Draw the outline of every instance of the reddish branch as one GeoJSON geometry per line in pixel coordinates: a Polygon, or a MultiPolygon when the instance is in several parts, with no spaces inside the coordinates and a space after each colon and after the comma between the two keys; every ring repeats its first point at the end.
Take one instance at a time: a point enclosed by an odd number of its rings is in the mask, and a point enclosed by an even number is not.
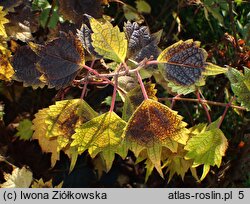
{"type": "Polygon", "coordinates": [[[229,108],[229,106],[230,108],[233,101],[234,101],[236,97],[234,96],[229,103],[226,104],[226,107],[220,120],[218,126],[219,129],[224,119],[229,108]]]}
{"type": "MultiPolygon", "coordinates": [[[[199,103],[201,102],[207,104],[218,106],[226,107],[229,104],[225,103],[224,103],[212,101],[200,99],[201,100],[190,98],[182,98],[178,97],[180,98],[174,98],[175,101],[179,100],[180,101],[194,102],[199,103]]],[[[230,104],[230,106],[228,107],[234,108],[245,111],[247,109],[243,107],[230,104]]],[[[159,101],[163,101],[167,100],[171,101],[174,99],[172,98],[159,98],[159,101]]]]}
{"type": "MultiPolygon", "coordinates": [[[[94,62],[92,62],[91,67],[84,65],[83,68],[87,69],[89,74],[84,77],[84,78],[79,80],[75,80],[74,82],[80,84],[84,84],[84,85],[81,98],[82,97],[84,97],[86,91],[87,85],[88,84],[109,84],[114,86],[114,88],[110,111],[113,111],[115,103],[116,94],[117,90],[118,90],[126,94],[121,88],[120,89],[117,82],[119,76],[129,75],[132,74],[136,74],[139,83],[145,100],[148,99],[148,96],[144,85],[141,77],[139,73],[140,69],[141,69],[148,65],[155,64],[159,64],[159,62],[155,60],[149,60],[145,59],[140,63],[138,63],[136,68],[134,69],[129,69],[126,63],[122,63],[118,69],[118,70],[122,68],[120,67],[124,65],[125,71],[116,71],[112,73],[104,74],[100,74],[95,70],[93,68],[94,62]],[[114,78],[114,82],[109,79],[109,78],[113,77],[114,78]]],[[[206,113],[207,118],[209,123],[211,123],[211,117],[208,109],[206,104],[207,104],[226,107],[221,119],[218,125],[219,128],[224,119],[229,107],[234,108],[241,110],[246,110],[244,107],[232,105],[233,100],[235,100],[235,96],[228,104],[224,103],[212,101],[204,100],[206,99],[202,98],[201,97],[199,89],[196,93],[197,99],[187,98],[182,98],[178,95],[172,98],[159,98],[159,100],[168,100],[172,101],[171,108],[174,106],[175,101],[179,101],[177,100],[183,101],[196,102],[201,104],[206,113]]]]}
{"type": "Polygon", "coordinates": [[[117,91],[118,80],[118,76],[115,76],[114,79],[114,83],[113,92],[112,99],[110,107],[110,112],[113,112],[115,104],[116,97],[117,91]]]}
{"type": "Polygon", "coordinates": [[[199,102],[202,106],[206,113],[209,124],[212,122],[211,119],[211,117],[208,109],[206,105],[206,104],[203,103],[201,98],[200,97],[200,92],[198,89],[196,93],[197,97],[197,98],[199,102]]]}

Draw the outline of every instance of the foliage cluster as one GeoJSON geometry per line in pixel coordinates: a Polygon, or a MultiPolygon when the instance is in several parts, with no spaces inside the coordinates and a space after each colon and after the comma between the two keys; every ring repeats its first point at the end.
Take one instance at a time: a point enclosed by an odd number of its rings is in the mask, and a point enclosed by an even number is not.
{"type": "Polygon", "coordinates": [[[188,0],[174,1],[162,0],[158,1],[144,0],[129,1],[111,0],[59,0],[5,1],[0,2],[0,128],[0,170],[2,174],[0,178],[0,187],[51,187],[132,186],[136,187],[141,186],[203,186],[207,187],[248,186],[250,182],[249,174],[250,164],[249,159],[250,61],[250,5],[243,1],[234,1],[188,0]],[[230,175],[237,171],[242,173],[234,178],[230,175]]]}

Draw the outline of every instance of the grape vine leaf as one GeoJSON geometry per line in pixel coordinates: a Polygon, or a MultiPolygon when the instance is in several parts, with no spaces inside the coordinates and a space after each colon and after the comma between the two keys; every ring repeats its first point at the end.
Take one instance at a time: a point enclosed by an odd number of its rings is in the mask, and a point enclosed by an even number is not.
{"type": "Polygon", "coordinates": [[[9,12],[7,16],[6,16],[10,22],[5,25],[5,29],[8,36],[14,39],[20,40],[24,42],[25,42],[29,41],[33,39],[32,33],[36,32],[37,31],[39,26],[38,21],[38,17],[37,13],[32,11],[31,6],[31,2],[28,1],[16,7],[15,8],[13,12],[9,12]]]}
{"type": "Polygon", "coordinates": [[[51,145],[53,144],[52,153],[52,159],[51,157],[52,164],[55,164],[55,160],[59,158],[59,151],[62,150],[72,158],[73,157],[75,158],[76,153],[77,153],[76,149],[70,146],[72,140],[71,136],[75,133],[75,129],[80,126],[84,123],[93,118],[97,116],[97,113],[84,101],[80,99],[75,99],[71,100],[67,100],[59,101],[54,105],[52,105],[47,108],[41,110],[35,115],[35,119],[33,121],[35,131],[32,139],[38,139],[41,146],[43,150],[48,150],[45,152],[50,152],[50,148],[45,146],[48,144],[48,140],[52,140],[51,145]],[[55,146],[57,150],[55,153],[55,146]]]}
{"type": "Polygon", "coordinates": [[[36,63],[38,62],[39,58],[30,48],[29,46],[23,46],[18,49],[13,57],[12,62],[13,68],[15,72],[13,78],[18,81],[23,82],[23,87],[31,86],[35,89],[39,87],[41,87],[41,88],[45,86],[45,85],[46,84],[39,80],[42,74],[38,71],[36,67],[36,63]]]}
{"type": "Polygon", "coordinates": [[[102,58],[102,56],[97,53],[94,49],[93,45],[92,44],[91,34],[93,33],[91,29],[85,24],[82,24],[81,29],[79,30],[77,30],[77,34],[78,38],[81,42],[85,50],[87,50],[88,53],[94,56],[96,57],[94,58],[102,58]]]}
{"type": "Polygon", "coordinates": [[[190,132],[185,128],[187,124],[182,121],[182,117],[172,110],[166,106],[156,101],[149,99],[143,101],[141,105],[136,109],[132,116],[129,120],[125,130],[125,137],[127,149],[130,149],[137,157],[145,148],[147,152],[145,159],[149,159],[150,161],[148,164],[150,168],[148,169],[147,175],[150,175],[152,171],[152,166],[149,165],[151,162],[157,170],[162,177],[163,177],[161,166],[162,148],[165,147],[173,152],[177,152],[178,144],[182,144],[185,145],[189,137],[188,133],[190,132]]]}
{"type": "Polygon", "coordinates": [[[7,37],[7,36],[4,25],[5,24],[9,22],[10,21],[6,18],[4,17],[8,14],[4,11],[3,12],[3,8],[4,7],[0,6],[0,36],[7,37]]]}
{"type": "Polygon", "coordinates": [[[209,75],[214,75],[224,73],[228,70],[206,62],[207,57],[207,53],[204,49],[200,48],[200,42],[190,39],[182,42],[182,40],[174,44],[162,51],[157,60],[159,62],[164,64],[159,66],[161,72],[164,77],[169,83],[169,87],[171,87],[173,91],[179,94],[187,94],[194,91],[196,88],[196,86],[201,86],[205,84],[204,77],[202,76],[209,75]]]}
{"type": "Polygon", "coordinates": [[[76,133],[71,137],[74,139],[71,145],[77,147],[79,154],[87,150],[93,159],[99,152],[105,161],[107,171],[109,171],[112,165],[115,155],[117,148],[121,143],[123,138],[122,137],[123,132],[126,125],[126,122],[121,119],[116,113],[112,112],[108,112],[94,118],[80,126],[81,127],[76,128],[76,133]]]}
{"type": "Polygon", "coordinates": [[[107,20],[103,21],[99,21],[93,18],[89,18],[91,28],[93,32],[91,35],[92,40],[92,44],[98,54],[103,56],[105,58],[113,60],[116,62],[124,62],[125,60],[126,55],[127,51],[127,41],[125,37],[125,34],[119,30],[118,26],[113,27],[113,25],[109,22],[107,20]]]}
{"type": "Polygon", "coordinates": [[[139,144],[147,146],[152,146],[155,141],[159,141],[163,143],[167,141],[165,140],[171,139],[174,141],[185,144],[188,138],[186,134],[188,130],[185,130],[186,123],[182,121],[182,117],[176,113],[178,112],[172,110],[166,106],[154,100],[149,99],[143,101],[140,106],[136,109],[129,121],[126,130],[126,137],[128,137],[133,141],[137,142],[139,144]]]}
{"type": "MultiPolygon", "coordinates": [[[[192,128],[190,136],[190,138],[187,143],[184,149],[188,152],[185,156],[185,159],[193,159],[194,163],[193,162],[193,167],[196,167],[200,165],[204,165],[203,168],[203,173],[200,179],[201,180],[203,180],[207,174],[210,168],[210,166],[215,166],[215,165],[219,168],[221,164],[222,158],[225,154],[228,144],[227,139],[224,135],[222,131],[220,129],[213,125],[206,127],[206,125],[202,124],[196,128],[192,128]]],[[[217,121],[213,122],[217,124],[217,121]]]]}
{"type": "Polygon", "coordinates": [[[3,47],[0,47],[0,79],[2,80],[9,81],[11,80],[13,75],[14,75],[14,71],[12,65],[11,65],[9,60],[11,56],[11,54],[9,50],[3,47]]]}
{"type": "Polygon", "coordinates": [[[58,147],[59,150],[64,148],[71,144],[71,136],[75,133],[75,129],[81,125],[82,124],[95,117],[97,114],[86,102],[80,99],[74,99],[72,100],[65,100],[56,102],[56,104],[49,107],[48,113],[48,117],[46,118],[45,123],[46,123],[48,128],[46,133],[46,137],[50,138],[57,137],[59,146],[58,147]]]}
{"type": "Polygon", "coordinates": [[[48,108],[43,109],[39,110],[39,112],[35,114],[35,117],[33,121],[33,127],[34,133],[32,137],[33,140],[38,140],[40,146],[42,150],[42,151],[47,153],[50,152],[51,154],[51,166],[53,167],[56,163],[57,160],[59,160],[59,156],[58,147],[59,145],[56,137],[54,138],[49,138],[45,137],[47,130],[47,126],[45,122],[44,122],[48,115],[48,108]]]}
{"type": "Polygon", "coordinates": [[[3,188],[27,188],[30,186],[33,179],[32,174],[31,170],[30,172],[26,167],[23,167],[20,169],[16,167],[12,172],[12,174],[4,174],[4,177],[6,181],[2,184],[0,184],[0,187],[3,188]]]}
{"type": "Polygon", "coordinates": [[[54,88],[59,89],[68,85],[75,77],[84,64],[85,63],[84,54],[83,48],[81,42],[75,37],[74,37],[72,33],[68,34],[64,33],[61,33],[61,36],[50,42],[44,46],[40,45],[30,44],[32,49],[40,58],[36,65],[38,70],[43,74],[39,79],[47,84],[49,88],[54,88]]]}
{"type": "MultiPolygon", "coordinates": [[[[45,182],[44,180],[43,182],[43,178],[38,179],[40,180],[36,180],[32,183],[31,188],[53,188],[53,182],[52,184],[52,179],[49,179],[51,180],[45,182]]],[[[62,181],[59,185],[55,186],[54,187],[55,188],[62,188],[63,183],[62,181]]]]}
{"type": "Polygon", "coordinates": [[[177,152],[172,152],[168,150],[167,149],[164,153],[164,157],[166,157],[166,161],[163,162],[163,164],[162,168],[167,167],[166,173],[170,172],[169,173],[168,182],[170,182],[170,181],[174,175],[175,174],[180,175],[183,181],[184,179],[184,177],[188,170],[190,169],[192,173],[192,175],[197,179],[195,180],[199,180],[197,175],[196,170],[193,166],[193,160],[187,160],[184,158],[187,152],[188,151],[184,150],[184,145],[178,145],[178,149],[177,152]]]}
{"type": "Polygon", "coordinates": [[[17,128],[18,133],[17,131],[16,136],[17,136],[21,139],[24,140],[28,140],[32,137],[33,133],[32,127],[32,123],[29,119],[25,119],[21,121],[20,122],[17,128]]]}
{"type": "MultiPolygon", "coordinates": [[[[140,85],[137,85],[137,86],[128,92],[127,93],[125,96],[125,102],[123,107],[122,118],[126,121],[128,121],[131,116],[138,106],[142,103],[144,99],[143,95],[141,91],[140,85]]],[[[149,83],[147,83],[144,85],[149,98],[156,101],[158,100],[156,96],[157,91],[155,88],[155,84],[149,83]]]]}
{"type": "Polygon", "coordinates": [[[140,62],[145,58],[149,58],[153,56],[155,60],[159,54],[160,49],[158,48],[158,44],[160,40],[161,35],[161,31],[153,34],[151,34],[148,27],[146,26],[141,26],[137,23],[135,22],[131,23],[129,20],[124,26],[124,31],[126,35],[126,37],[128,41],[128,58],[129,58],[136,61],[136,62],[140,62]]]}
{"type": "Polygon", "coordinates": [[[231,83],[231,86],[232,90],[237,97],[237,101],[241,103],[241,105],[247,109],[249,112],[250,108],[250,71],[249,69],[245,67],[244,70],[244,74],[237,70],[233,68],[229,68],[229,70],[227,74],[227,76],[229,79],[231,83]]]}

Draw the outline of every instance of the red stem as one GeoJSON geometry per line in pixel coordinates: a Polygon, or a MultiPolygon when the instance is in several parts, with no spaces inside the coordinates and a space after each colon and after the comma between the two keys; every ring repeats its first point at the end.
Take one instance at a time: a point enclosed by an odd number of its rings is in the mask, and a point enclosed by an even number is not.
{"type": "Polygon", "coordinates": [[[170,108],[173,109],[173,107],[175,104],[176,99],[180,97],[181,95],[182,94],[177,94],[179,95],[174,96],[172,100],[170,108]]]}
{"type": "MultiPolygon", "coordinates": [[[[148,96],[144,85],[141,77],[138,70],[136,70],[135,73],[137,77],[137,79],[140,85],[144,98],[144,100],[147,100],[148,98],[148,96]]],[[[129,69],[126,63],[124,62],[123,64],[126,69],[126,70],[130,70],[129,69]]]]}
{"type": "Polygon", "coordinates": [[[137,71],[135,72],[139,83],[144,97],[144,100],[147,100],[148,98],[148,96],[144,85],[141,77],[139,73],[139,71],[137,71]]]}
{"type": "Polygon", "coordinates": [[[91,67],[87,66],[88,65],[84,65],[82,66],[90,72],[97,76],[99,76],[99,73],[91,67]]]}
{"type": "MultiPolygon", "coordinates": [[[[219,102],[205,100],[201,99],[200,101],[203,103],[207,104],[211,104],[212,105],[226,107],[227,105],[227,104],[219,102]]],[[[188,98],[176,98],[173,100],[192,102],[196,102],[200,103],[198,99],[188,98]]],[[[246,110],[246,108],[239,106],[234,105],[230,104],[232,105],[229,107],[234,108],[244,111],[246,110]]],[[[171,101],[174,99],[172,98],[159,98],[158,97],[159,101],[163,101],[167,100],[171,101]]]]}
{"type": "Polygon", "coordinates": [[[229,108],[229,106],[230,108],[233,101],[234,101],[236,97],[235,96],[228,102],[230,103],[227,103],[226,107],[220,120],[217,127],[220,128],[221,125],[224,119],[229,108]]]}
{"type": "Polygon", "coordinates": [[[116,97],[117,91],[118,77],[119,76],[115,76],[114,79],[113,93],[112,98],[110,109],[110,110],[108,111],[113,112],[115,104],[116,97]]]}
{"type": "Polygon", "coordinates": [[[197,97],[197,98],[199,102],[202,106],[206,113],[209,124],[212,122],[211,119],[211,117],[208,108],[207,110],[207,106],[203,103],[201,98],[200,97],[200,93],[198,89],[196,93],[197,97]]]}
{"type": "MultiPolygon", "coordinates": [[[[81,95],[81,97],[79,98],[83,99],[86,94],[88,82],[88,76],[90,71],[88,71],[86,75],[86,81],[85,81],[84,85],[81,95]]],[[[95,63],[95,61],[94,59],[91,63],[90,69],[91,68],[93,71],[93,67],[95,63]]]]}
{"type": "MultiPolygon", "coordinates": [[[[80,99],[83,99],[86,94],[87,87],[88,83],[88,81],[84,81],[84,85],[81,95],[80,99]]],[[[86,75],[87,77],[89,74],[89,70],[86,75]]]]}

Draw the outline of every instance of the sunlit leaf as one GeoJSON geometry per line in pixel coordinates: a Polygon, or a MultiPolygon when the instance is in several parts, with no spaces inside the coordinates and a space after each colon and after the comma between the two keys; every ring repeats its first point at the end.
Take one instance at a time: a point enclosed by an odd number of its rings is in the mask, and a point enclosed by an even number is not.
{"type": "Polygon", "coordinates": [[[75,133],[75,129],[96,116],[97,114],[87,103],[80,99],[76,99],[72,100],[65,100],[56,102],[56,104],[51,106],[48,108],[40,110],[35,116],[35,119],[33,120],[35,132],[34,131],[33,139],[38,139],[41,146],[44,151],[48,152],[52,152],[52,159],[51,157],[52,164],[55,164],[55,160],[59,158],[59,151],[62,150],[66,152],[72,158],[72,162],[75,158],[76,154],[75,148],[69,147],[72,141],[71,136],[75,133]],[[46,148],[46,144],[50,144],[51,141],[51,150],[50,145],[46,148]],[[56,151],[54,150],[56,146],[56,151]]]}
{"type": "Polygon", "coordinates": [[[50,89],[54,87],[57,89],[64,87],[70,84],[77,74],[80,69],[81,69],[83,64],[85,63],[83,49],[80,41],[71,34],[62,33],[60,37],[50,42],[44,46],[40,46],[32,44],[32,49],[36,52],[40,59],[37,64],[38,70],[43,74],[40,80],[47,84],[50,89]]]}
{"type": "Polygon", "coordinates": [[[191,131],[192,136],[188,141],[186,147],[185,145],[185,150],[187,150],[187,155],[186,153],[185,159],[193,159],[194,161],[193,167],[194,166],[195,167],[200,165],[204,165],[204,171],[201,179],[204,179],[206,175],[208,172],[207,170],[209,166],[213,166],[217,165],[217,167],[220,167],[222,158],[225,154],[226,148],[227,150],[228,143],[226,138],[221,130],[214,126],[206,128],[206,130],[205,131],[204,126],[199,126],[201,127],[196,127],[200,129],[195,130],[193,127],[192,132],[191,131]]]}
{"type": "Polygon", "coordinates": [[[146,183],[148,179],[152,172],[154,168],[154,165],[148,158],[145,162],[146,166],[145,165],[146,170],[145,181],[146,183]]]}
{"type": "Polygon", "coordinates": [[[185,137],[186,131],[185,129],[186,123],[182,121],[182,116],[178,115],[176,111],[174,111],[160,103],[149,99],[143,102],[136,110],[133,114],[128,123],[126,130],[126,137],[128,137],[139,144],[147,146],[152,146],[155,141],[160,141],[163,143],[169,139],[169,138],[175,141],[185,144],[188,138],[186,135],[185,137]],[[184,132],[184,134],[181,133],[184,132]]]}
{"type": "Polygon", "coordinates": [[[80,30],[77,30],[77,35],[83,46],[86,51],[87,49],[88,53],[89,53],[97,58],[101,58],[101,56],[95,51],[93,46],[92,43],[91,34],[93,33],[91,29],[85,24],[82,25],[80,30]]]}
{"type": "Polygon", "coordinates": [[[247,109],[249,112],[250,108],[250,71],[248,68],[244,68],[244,74],[233,68],[229,68],[227,75],[231,83],[231,86],[232,90],[237,97],[237,101],[241,103],[241,105],[247,109]]]}
{"type": "Polygon", "coordinates": [[[38,23],[38,15],[34,12],[31,9],[31,2],[26,2],[17,7],[16,6],[14,12],[9,12],[7,16],[9,23],[7,23],[5,27],[7,35],[12,37],[12,38],[20,40],[24,42],[25,42],[29,41],[33,39],[32,33],[36,32],[37,31],[39,26],[38,23]]]}
{"type": "Polygon", "coordinates": [[[188,40],[186,41],[180,41],[172,45],[164,50],[159,56],[157,60],[160,62],[165,62],[164,67],[162,70],[163,75],[169,80],[175,82],[180,85],[188,86],[193,84],[201,78],[201,74],[204,70],[205,60],[206,62],[207,54],[204,49],[199,48],[200,43],[192,40],[188,40]]]}
{"type": "Polygon", "coordinates": [[[173,91],[179,94],[186,94],[194,91],[196,86],[201,86],[205,84],[203,75],[214,75],[227,72],[227,70],[211,64],[206,62],[207,57],[207,53],[204,49],[200,48],[200,42],[191,40],[184,41],[180,41],[174,44],[162,51],[157,60],[165,64],[160,66],[160,70],[165,78],[169,83],[169,87],[171,87],[173,91]]]}
{"type": "Polygon", "coordinates": [[[138,86],[138,81],[136,77],[134,76],[120,76],[118,79],[118,84],[119,88],[118,93],[122,101],[125,102],[125,99],[127,95],[127,93],[137,86],[138,86]]]}
{"type": "Polygon", "coordinates": [[[138,62],[142,61],[144,58],[148,58],[152,56],[156,59],[159,53],[159,49],[157,45],[158,45],[160,39],[161,33],[151,34],[150,33],[149,28],[146,26],[140,26],[138,23],[134,22],[132,23],[128,21],[124,26],[124,31],[126,35],[126,37],[128,41],[128,57],[138,62]]]}
{"type": "Polygon", "coordinates": [[[17,136],[21,139],[25,140],[29,140],[32,136],[33,132],[32,127],[32,122],[30,121],[31,120],[25,119],[21,121],[20,122],[17,128],[18,131],[16,135],[17,136]]]}
{"type": "Polygon", "coordinates": [[[4,7],[0,6],[0,36],[7,37],[7,36],[4,25],[5,24],[9,22],[9,20],[5,18],[5,17],[7,13],[4,11],[3,12],[3,8],[4,7]]]}
{"type": "Polygon", "coordinates": [[[80,99],[75,99],[71,100],[65,100],[56,102],[56,104],[49,107],[48,113],[48,117],[46,118],[45,122],[48,126],[46,137],[53,138],[53,137],[57,137],[58,139],[59,147],[57,148],[62,149],[66,147],[71,143],[71,136],[75,133],[75,129],[80,126],[84,123],[93,118],[98,114],[87,104],[87,103],[80,99]]]}
{"type": "Polygon", "coordinates": [[[4,48],[3,47],[4,51],[0,50],[0,79],[2,80],[9,81],[11,80],[14,73],[13,67],[12,66],[9,61],[11,55],[9,50],[8,50],[4,48]]]}
{"type": "Polygon", "coordinates": [[[93,40],[92,44],[94,47],[96,52],[101,55],[105,58],[113,60],[117,62],[124,62],[126,56],[127,50],[127,41],[125,37],[125,34],[119,30],[118,26],[113,27],[111,23],[107,21],[103,22],[95,20],[94,18],[90,18],[90,22],[91,28],[93,32],[91,35],[92,40],[93,40]]]}
{"type": "Polygon", "coordinates": [[[142,151],[146,149],[146,155],[144,159],[148,159],[147,164],[151,168],[147,170],[147,177],[151,174],[152,170],[152,166],[148,164],[152,163],[162,177],[163,177],[161,166],[162,148],[166,147],[173,152],[177,152],[178,143],[182,144],[186,144],[189,136],[188,135],[189,131],[184,127],[187,125],[177,113],[166,106],[154,100],[149,99],[143,101],[141,105],[136,109],[132,116],[129,120],[127,126],[125,130],[125,142],[127,146],[126,148],[131,150],[135,154],[136,158],[142,151]]]}
{"type": "Polygon", "coordinates": [[[30,46],[21,46],[17,51],[13,57],[13,61],[12,64],[15,72],[14,79],[23,83],[24,86],[31,86],[34,88],[43,87],[45,84],[41,81],[38,79],[40,78],[42,74],[37,70],[35,64],[38,62],[39,58],[29,47],[30,46]]]}
{"type": "MultiPolygon", "coordinates": [[[[44,182],[44,181],[41,177],[41,179],[34,181],[31,187],[32,188],[53,188],[52,179],[51,179],[48,181],[44,182]]],[[[62,188],[63,183],[62,181],[59,185],[53,187],[56,188],[62,188]]]]}
{"type": "Polygon", "coordinates": [[[202,74],[205,76],[215,75],[219,74],[223,74],[227,72],[228,70],[227,68],[223,68],[221,67],[208,62],[206,62],[206,64],[204,72],[202,74]]]}
{"type": "Polygon", "coordinates": [[[44,109],[39,110],[39,112],[35,114],[35,118],[33,121],[34,127],[33,125],[34,133],[31,139],[37,139],[42,150],[42,151],[47,153],[50,152],[51,154],[51,166],[53,167],[56,163],[57,160],[59,160],[59,156],[58,147],[59,145],[56,137],[54,138],[49,138],[45,137],[47,130],[47,125],[45,122],[46,117],[47,119],[48,113],[48,108],[44,109]]]}
{"type": "Polygon", "coordinates": [[[179,145],[177,152],[174,152],[174,153],[170,151],[164,152],[164,155],[167,159],[163,164],[164,167],[167,167],[166,173],[169,172],[168,181],[169,183],[170,181],[174,175],[175,174],[180,175],[183,181],[184,179],[184,177],[188,170],[192,168],[193,162],[193,160],[188,160],[184,159],[185,154],[186,156],[187,151],[184,150],[184,146],[183,145],[179,145]]]}
{"type": "Polygon", "coordinates": [[[28,188],[30,185],[33,179],[32,174],[33,173],[26,168],[24,167],[20,168],[22,169],[16,168],[12,171],[12,174],[5,174],[4,177],[6,181],[2,184],[0,184],[0,187],[3,188],[28,188]]]}
{"type": "MultiPolygon", "coordinates": [[[[125,97],[125,102],[123,108],[123,118],[125,121],[129,121],[128,120],[139,105],[143,102],[144,98],[142,93],[141,88],[138,84],[137,86],[127,93],[125,97]]],[[[157,91],[155,88],[155,84],[148,83],[144,85],[149,98],[156,101],[158,100],[156,96],[157,91]]]]}
{"type": "Polygon", "coordinates": [[[117,148],[120,144],[122,140],[122,136],[126,122],[124,121],[118,116],[113,112],[107,112],[85,123],[81,126],[76,129],[76,133],[71,137],[74,139],[70,146],[75,146],[78,148],[78,152],[81,153],[87,150],[93,159],[99,152],[101,155],[105,161],[107,171],[111,168],[115,155],[117,148]]]}

